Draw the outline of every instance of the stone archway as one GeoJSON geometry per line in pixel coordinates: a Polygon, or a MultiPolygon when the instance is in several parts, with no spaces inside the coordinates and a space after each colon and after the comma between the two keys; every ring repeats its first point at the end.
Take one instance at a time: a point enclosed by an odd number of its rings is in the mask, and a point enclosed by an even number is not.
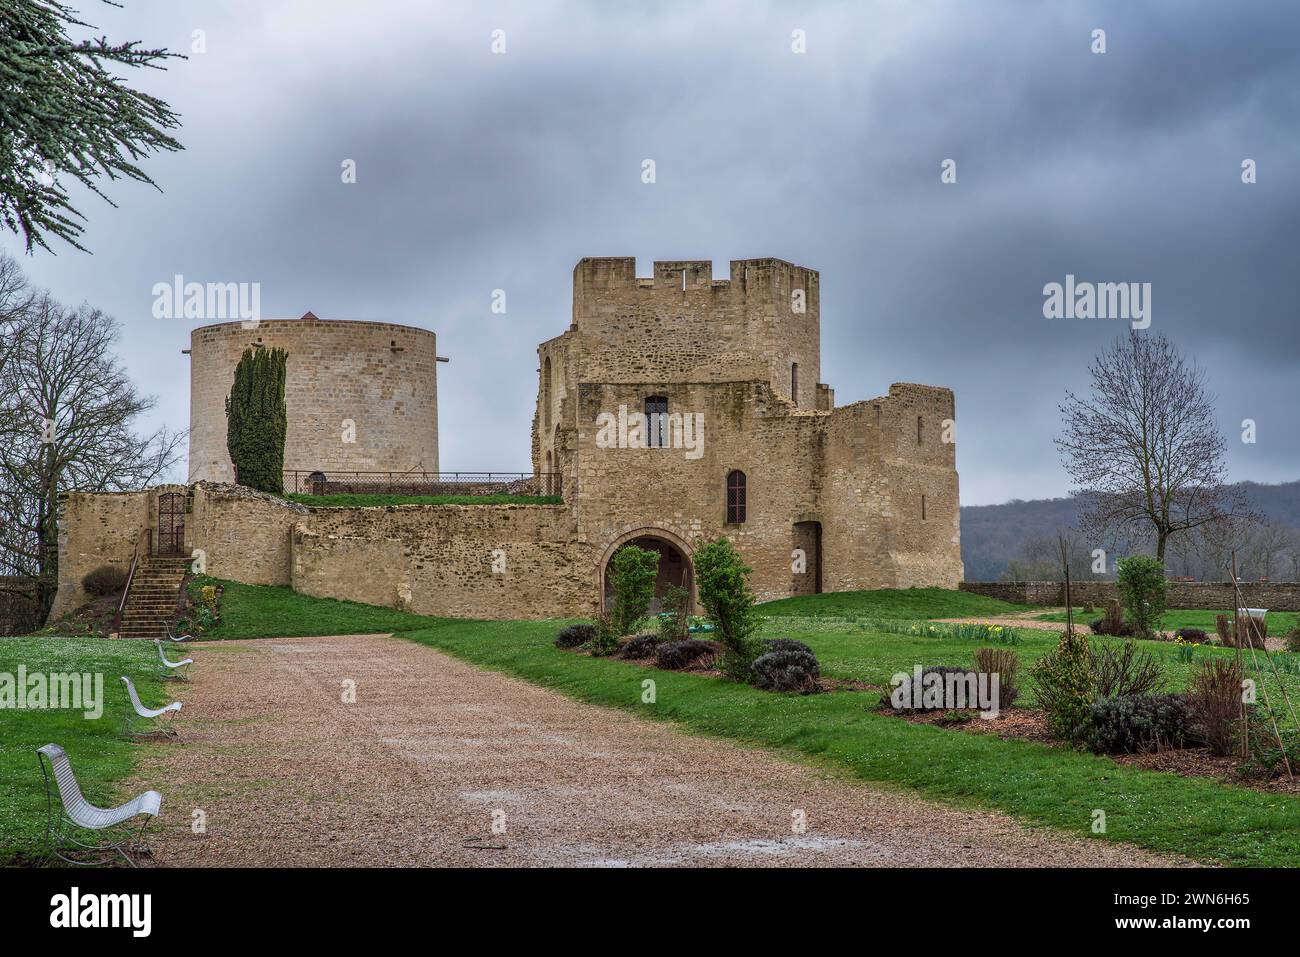
{"type": "Polygon", "coordinates": [[[656,583],[655,596],[649,612],[656,615],[660,609],[660,603],[668,587],[675,585],[686,588],[691,593],[691,606],[694,610],[696,595],[694,573],[691,548],[677,535],[659,528],[643,528],[620,536],[606,550],[599,565],[599,592],[601,609],[608,609],[612,596],[611,585],[608,574],[609,564],[618,549],[628,544],[659,552],[659,573],[656,583]]]}

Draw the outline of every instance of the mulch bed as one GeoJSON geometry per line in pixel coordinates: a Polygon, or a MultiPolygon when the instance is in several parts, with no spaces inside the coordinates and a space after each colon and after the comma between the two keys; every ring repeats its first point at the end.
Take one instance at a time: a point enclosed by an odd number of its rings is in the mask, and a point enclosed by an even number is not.
{"type": "MultiPolygon", "coordinates": [[[[1108,756],[1120,765],[1175,774],[1186,777],[1206,777],[1216,779],[1226,784],[1273,793],[1300,794],[1300,768],[1296,768],[1297,778],[1290,781],[1284,774],[1272,779],[1241,775],[1244,760],[1236,756],[1216,757],[1204,746],[1132,754],[1114,754],[1108,756]]],[[[1013,708],[1002,711],[996,718],[986,719],[975,714],[969,721],[953,722],[948,711],[914,712],[900,712],[879,708],[878,713],[899,718],[915,724],[929,724],[976,734],[994,734],[1003,739],[1028,740],[1063,748],[1068,747],[1050,732],[1044,711],[1036,709],[1013,708]]]]}
{"type": "MultiPolygon", "coordinates": [[[[669,670],[719,678],[726,677],[725,673],[714,666],[717,656],[700,658],[683,669],[661,669],[656,665],[654,656],[638,659],[628,659],[616,655],[606,656],[622,662],[654,670],[669,670]]],[[[844,692],[857,692],[879,690],[877,686],[864,681],[853,679],[831,678],[823,676],[817,682],[819,693],[844,692]]],[[[581,647],[561,649],[589,657],[595,657],[590,651],[581,647]]],[[[773,692],[796,694],[798,692],[773,692]]]]}

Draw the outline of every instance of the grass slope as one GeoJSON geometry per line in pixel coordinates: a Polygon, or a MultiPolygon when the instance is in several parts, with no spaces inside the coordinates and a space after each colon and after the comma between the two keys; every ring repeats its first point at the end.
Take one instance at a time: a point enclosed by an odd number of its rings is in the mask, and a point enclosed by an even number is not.
{"type": "Polygon", "coordinates": [[[307,506],[336,507],[365,507],[399,505],[497,505],[510,504],[533,505],[559,505],[563,503],[562,496],[537,496],[510,494],[468,495],[442,495],[420,496],[357,493],[353,494],[312,495],[306,494],[286,494],[287,499],[307,506]]]}
{"type": "MultiPolygon", "coordinates": [[[[223,581],[219,623],[197,636],[201,640],[227,640],[278,637],[386,633],[419,627],[432,619],[397,610],[347,601],[303,595],[287,587],[259,586],[223,581]]],[[[192,592],[203,584],[216,583],[216,579],[196,578],[191,586],[192,592]]]]}
{"type": "Polygon", "coordinates": [[[146,706],[157,707],[176,699],[175,686],[158,680],[156,650],[150,642],[71,638],[0,638],[0,672],[16,676],[20,665],[29,673],[86,673],[103,675],[103,715],[97,719],[86,719],[81,710],[7,710],[3,713],[4,733],[0,737],[0,777],[6,784],[0,791],[0,863],[43,855],[47,808],[45,787],[34,749],[52,741],[65,748],[86,798],[99,806],[114,805],[130,796],[118,793],[115,784],[132,773],[134,745],[123,736],[123,711],[127,706],[126,691],[119,677],[130,676],[146,706]]]}
{"type": "Polygon", "coordinates": [[[772,616],[792,616],[895,619],[927,619],[983,616],[998,617],[1030,610],[1029,606],[1016,605],[982,595],[941,588],[910,588],[828,593],[788,598],[768,602],[759,606],[760,614],[772,616]]]}

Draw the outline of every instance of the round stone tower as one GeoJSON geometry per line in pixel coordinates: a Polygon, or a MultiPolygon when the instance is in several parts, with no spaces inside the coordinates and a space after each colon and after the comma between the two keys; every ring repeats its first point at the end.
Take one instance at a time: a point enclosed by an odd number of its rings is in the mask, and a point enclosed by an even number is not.
{"type": "Polygon", "coordinates": [[[438,471],[436,337],[432,331],[390,323],[322,320],[309,312],[299,320],[266,319],[249,329],[237,321],[198,327],[191,333],[191,401],[189,447],[189,480],[234,481],[234,470],[228,454],[225,403],[233,385],[234,371],[245,348],[281,348],[287,352],[285,470],[311,471],[438,471]]]}

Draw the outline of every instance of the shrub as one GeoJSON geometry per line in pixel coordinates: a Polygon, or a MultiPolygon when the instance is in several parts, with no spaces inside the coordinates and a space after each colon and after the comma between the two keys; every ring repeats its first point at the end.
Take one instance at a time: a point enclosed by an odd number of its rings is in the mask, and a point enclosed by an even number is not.
{"type": "Polygon", "coordinates": [[[820,673],[819,665],[815,656],[809,651],[796,648],[785,648],[770,651],[758,657],[753,663],[754,683],[759,689],[783,692],[813,693],[819,690],[817,683],[820,673]]]}
{"type": "Polygon", "coordinates": [[[794,639],[786,638],[776,638],[774,639],[763,639],[761,643],[765,653],[777,651],[798,651],[813,655],[812,649],[804,643],[794,639]]]}
{"type": "Polygon", "coordinates": [[[1089,709],[1094,699],[1090,649],[1087,641],[1081,634],[1064,631],[1057,648],[1040,658],[1030,671],[1035,683],[1038,701],[1047,714],[1049,726],[1058,737],[1073,740],[1080,729],[1086,726],[1089,709]]]}
{"type": "Polygon", "coordinates": [[[1135,641],[1130,639],[1122,642],[1094,642],[1089,645],[1089,666],[1092,677],[1094,698],[1106,699],[1118,697],[1154,694],[1163,690],[1164,679],[1160,662],[1149,653],[1139,649],[1135,641]]]}
{"type": "Polygon", "coordinates": [[[670,670],[680,670],[691,666],[710,663],[717,654],[718,648],[713,643],[694,639],[687,639],[682,641],[659,644],[656,651],[656,663],[659,668],[670,670]]]}
{"type": "Polygon", "coordinates": [[[122,592],[126,585],[128,572],[117,566],[103,565],[92,570],[83,577],[81,584],[86,593],[95,597],[104,597],[122,592]]]}
{"type": "Polygon", "coordinates": [[[1293,774],[1300,769],[1300,735],[1292,730],[1281,730],[1281,747],[1271,721],[1265,711],[1257,707],[1251,707],[1248,712],[1249,734],[1249,761],[1242,771],[1246,774],[1254,773],[1272,778],[1282,774],[1288,767],[1293,774]]]}
{"type": "Polygon", "coordinates": [[[217,585],[202,585],[198,590],[198,599],[201,606],[205,608],[215,610],[218,603],[218,594],[217,585]]]}
{"type": "Polygon", "coordinates": [[[1184,627],[1178,629],[1175,634],[1176,638],[1180,639],[1184,642],[1194,644],[1200,644],[1207,643],[1209,638],[1206,632],[1201,629],[1190,627],[1184,627]]]}
{"type": "Polygon", "coordinates": [[[603,611],[595,619],[595,635],[583,646],[594,656],[601,657],[614,654],[618,649],[621,632],[616,625],[613,616],[603,611]]]}
{"type": "Polygon", "coordinates": [[[946,692],[951,676],[956,676],[952,683],[965,688],[967,710],[979,709],[978,699],[972,697],[972,690],[978,689],[976,672],[969,668],[950,666],[927,666],[921,669],[919,686],[914,688],[915,675],[907,675],[903,681],[895,686],[890,694],[882,697],[882,708],[887,703],[892,710],[910,712],[928,712],[953,710],[954,701],[949,699],[946,692]],[[935,684],[930,679],[931,674],[941,676],[941,687],[945,690],[945,694],[934,697],[935,684]]]}
{"type": "Polygon", "coordinates": [[[695,554],[699,599],[716,629],[724,648],[722,668],[733,680],[748,681],[753,676],[752,665],[763,649],[754,634],[759,623],[754,607],[754,596],[749,587],[747,577],[751,570],[743,561],[734,546],[724,536],[705,543],[695,554]]]}
{"type": "Polygon", "coordinates": [[[620,658],[636,660],[648,658],[654,654],[660,639],[656,634],[649,633],[637,636],[623,645],[618,653],[620,658]]]}
{"type": "Polygon", "coordinates": [[[1232,628],[1234,635],[1233,647],[1264,649],[1267,630],[1265,621],[1254,619],[1247,615],[1239,614],[1234,620],[1232,628]]]}
{"type": "Polygon", "coordinates": [[[1284,639],[1284,644],[1287,651],[1294,652],[1300,652],[1300,626],[1295,626],[1286,635],[1284,639]]]}
{"type": "Polygon", "coordinates": [[[609,564],[609,576],[613,594],[610,610],[611,627],[616,637],[631,633],[639,622],[644,618],[654,597],[655,583],[658,573],[659,553],[630,545],[624,545],[615,554],[609,564]]]}
{"type": "Polygon", "coordinates": [[[662,611],[658,618],[659,638],[663,641],[678,641],[687,639],[689,635],[691,604],[691,595],[689,590],[676,585],[671,585],[666,590],[662,602],[662,611]]]}
{"type": "Polygon", "coordinates": [[[1155,634],[1166,609],[1166,597],[1167,583],[1163,563],[1154,557],[1143,555],[1134,555],[1117,562],[1117,588],[1128,618],[1137,634],[1142,637],[1149,637],[1155,634]]]}
{"type": "Polygon", "coordinates": [[[1226,647],[1235,647],[1235,639],[1232,635],[1231,626],[1227,614],[1218,614],[1216,617],[1216,631],[1222,645],[1226,647]]]}
{"type": "Polygon", "coordinates": [[[1225,657],[1215,657],[1203,662],[1193,673],[1188,685],[1188,697],[1192,720],[1200,737],[1205,741],[1214,756],[1225,756],[1236,751],[1240,738],[1240,721],[1243,705],[1242,670],[1235,660],[1225,657]]]}
{"type": "Polygon", "coordinates": [[[1182,748],[1194,739],[1186,697],[1178,694],[1128,695],[1096,701],[1088,708],[1088,715],[1080,736],[1087,747],[1096,753],[1132,753],[1163,748],[1182,748]]]}
{"type": "Polygon", "coordinates": [[[555,646],[561,648],[576,648],[596,638],[596,629],[594,625],[586,623],[581,623],[565,627],[556,635],[555,646]]]}
{"type": "Polygon", "coordinates": [[[978,674],[998,674],[998,699],[997,706],[1000,711],[1012,707],[1020,692],[1017,680],[1019,665],[1018,655],[1014,650],[983,647],[975,651],[975,666],[978,674]]]}
{"type": "Polygon", "coordinates": [[[1133,626],[1129,623],[1125,622],[1122,610],[1118,600],[1113,599],[1108,602],[1106,611],[1102,618],[1093,621],[1090,625],[1092,631],[1096,634],[1117,637],[1128,637],[1134,634],[1133,626]]]}

